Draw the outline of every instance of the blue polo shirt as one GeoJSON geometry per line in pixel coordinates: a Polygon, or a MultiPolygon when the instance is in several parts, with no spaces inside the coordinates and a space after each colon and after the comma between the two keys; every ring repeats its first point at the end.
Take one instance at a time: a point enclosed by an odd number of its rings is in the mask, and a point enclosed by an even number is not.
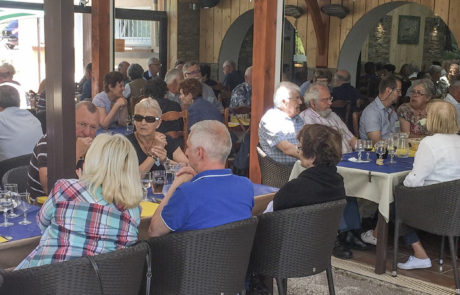
{"type": "Polygon", "coordinates": [[[246,219],[252,216],[252,209],[254,205],[254,195],[253,186],[249,178],[233,175],[230,169],[220,169],[203,171],[192,178],[190,182],[185,183],[178,187],[161,213],[162,220],[169,229],[177,232],[203,229],[218,226],[240,220],[246,219]]]}
{"type": "Polygon", "coordinates": [[[364,109],[360,119],[359,128],[360,139],[368,139],[367,133],[375,131],[381,131],[381,138],[385,139],[389,137],[391,133],[397,132],[396,123],[398,121],[398,117],[396,113],[393,108],[389,107],[386,108],[382,103],[378,96],[372,103],[371,103],[364,109]]]}

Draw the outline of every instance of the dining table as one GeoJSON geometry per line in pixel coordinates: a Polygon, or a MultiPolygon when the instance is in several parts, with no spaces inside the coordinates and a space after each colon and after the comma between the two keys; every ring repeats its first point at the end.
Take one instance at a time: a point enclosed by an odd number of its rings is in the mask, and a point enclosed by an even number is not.
{"type": "MultiPolygon", "coordinates": [[[[395,186],[402,182],[407,174],[412,170],[414,159],[413,157],[401,158],[395,157],[395,163],[390,163],[390,157],[383,160],[383,165],[376,164],[377,156],[375,153],[370,153],[370,161],[357,161],[358,156],[356,152],[344,154],[341,161],[337,165],[337,171],[343,178],[345,190],[347,196],[360,198],[368,200],[378,204],[377,239],[375,273],[382,274],[386,272],[386,264],[388,237],[388,223],[390,219],[390,207],[394,200],[394,190],[395,186]]],[[[294,166],[289,179],[296,178],[305,168],[300,165],[300,161],[297,161],[294,166]]],[[[363,153],[363,159],[367,158],[365,153],[363,153]]]]}
{"type": "MultiPolygon", "coordinates": [[[[36,217],[41,207],[33,205],[28,211],[27,219],[33,223],[26,225],[20,225],[19,223],[23,218],[22,211],[15,209],[20,216],[7,220],[15,224],[10,227],[0,227],[0,269],[7,269],[16,267],[40,242],[41,232],[36,222],[36,217]],[[1,237],[10,237],[13,238],[7,241],[1,237]]],[[[141,221],[138,230],[138,239],[143,240],[148,239],[148,227],[152,216],[158,206],[158,202],[164,196],[161,194],[153,194],[150,188],[148,190],[148,201],[141,202],[141,221]]],[[[268,201],[272,199],[274,195],[279,189],[274,187],[258,184],[253,184],[255,203],[253,211],[253,215],[258,215],[264,210],[268,201]]],[[[3,220],[3,213],[0,213],[0,220],[3,220]]]]}

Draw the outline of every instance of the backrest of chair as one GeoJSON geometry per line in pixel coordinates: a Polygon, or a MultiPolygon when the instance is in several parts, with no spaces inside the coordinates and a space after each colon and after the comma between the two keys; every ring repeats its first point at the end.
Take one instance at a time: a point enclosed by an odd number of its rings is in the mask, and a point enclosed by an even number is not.
{"type": "Polygon", "coordinates": [[[8,183],[16,183],[18,186],[18,192],[25,192],[27,188],[28,170],[29,166],[28,165],[26,166],[20,166],[9,170],[3,175],[2,180],[2,184],[3,186],[8,183]]]}
{"type": "Polygon", "coordinates": [[[445,182],[426,186],[409,188],[402,185],[398,185],[395,190],[395,202],[396,216],[405,224],[434,234],[459,236],[460,232],[460,180],[445,182]]]}
{"type": "Polygon", "coordinates": [[[0,162],[0,180],[3,179],[3,175],[9,170],[16,167],[27,165],[29,165],[32,154],[27,154],[25,155],[19,156],[14,158],[8,159],[0,162]]]}
{"type": "Polygon", "coordinates": [[[184,110],[179,112],[177,111],[171,111],[164,113],[160,118],[164,121],[174,121],[182,118],[183,120],[183,127],[184,125],[183,131],[170,131],[165,133],[172,137],[176,138],[180,136],[183,136],[184,140],[184,148],[187,141],[188,135],[188,110],[184,110]]]}
{"type": "Polygon", "coordinates": [[[261,173],[261,182],[262,184],[280,188],[286,183],[288,182],[291,171],[293,166],[289,165],[285,165],[277,162],[272,159],[267,155],[263,151],[258,145],[257,150],[258,157],[261,173]]]}
{"type": "Polygon", "coordinates": [[[142,242],[134,246],[107,253],[94,256],[94,259],[98,267],[101,278],[104,294],[138,294],[141,289],[145,270],[146,256],[148,249],[148,245],[146,242],[142,242]]]}
{"type": "Polygon", "coordinates": [[[252,212],[253,216],[257,216],[258,215],[263,214],[263,213],[267,207],[267,206],[273,199],[275,194],[273,193],[268,193],[270,194],[265,194],[260,196],[256,196],[254,199],[254,206],[252,212]]]}
{"type": "Polygon", "coordinates": [[[0,289],[0,294],[5,295],[28,294],[62,294],[77,295],[82,294],[97,295],[101,294],[100,287],[96,274],[87,257],[83,257],[68,261],[14,271],[0,271],[4,281],[0,289]]]}
{"type": "Polygon", "coordinates": [[[257,217],[247,219],[208,229],[169,234],[164,236],[148,240],[152,250],[152,278],[154,282],[151,289],[152,293],[166,295],[172,294],[176,295],[185,294],[235,294],[244,289],[244,282],[250,254],[257,225],[257,217]]]}
{"type": "Polygon", "coordinates": [[[330,259],[337,233],[340,217],[345,206],[346,200],[336,201],[288,209],[260,215],[249,267],[249,271],[271,277],[289,278],[307,276],[321,272],[331,265],[330,259]]]}

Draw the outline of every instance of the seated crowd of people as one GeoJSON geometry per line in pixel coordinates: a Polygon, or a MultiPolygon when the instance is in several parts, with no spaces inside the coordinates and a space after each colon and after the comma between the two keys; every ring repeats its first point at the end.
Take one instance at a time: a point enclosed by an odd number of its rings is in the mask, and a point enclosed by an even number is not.
{"type": "MultiPolygon", "coordinates": [[[[161,63],[155,57],[148,59],[146,71],[137,63],[120,62],[117,71],[108,72],[104,78],[104,90],[91,97],[91,64],[87,65],[85,76],[81,83],[80,101],[75,105],[76,162],[83,162],[82,169],[77,169],[74,179],[62,179],[53,184],[48,183],[47,162],[47,136],[39,119],[23,107],[21,92],[12,78],[15,72],[8,66],[0,65],[0,78],[7,77],[0,85],[0,161],[31,153],[28,175],[28,190],[33,201],[40,196],[48,196],[36,218],[43,235],[39,244],[16,269],[63,261],[78,257],[103,253],[131,245],[137,240],[141,202],[143,195],[140,179],[143,173],[164,169],[167,162],[181,163],[182,167],[151,219],[148,233],[153,237],[175,232],[208,228],[251,217],[254,204],[253,186],[248,178],[236,175],[225,165],[232,150],[232,135],[224,124],[224,106],[233,110],[251,105],[252,67],[241,74],[232,60],[223,63],[224,81],[220,83],[211,80],[209,69],[193,61],[180,61],[161,78],[161,63]],[[165,112],[187,110],[189,136],[185,142],[174,134],[184,128],[183,120],[166,122],[161,119],[165,112]],[[98,130],[127,125],[132,120],[135,130],[126,136],[98,134],[98,130]]],[[[257,123],[259,144],[268,157],[281,164],[292,165],[297,161],[306,169],[277,192],[267,211],[284,209],[342,199],[347,201],[339,226],[333,255],[346,260],[353,257],[352,249],[366,250],[378,242],[373,230],[362,232],[357,198],[346,195],[343,179],[337,172],[337,165],[345,154],[353,151],[358,139],[368,139],[375,143],[397,132],[405,132],[411,137],[422,137],[412,170],[403,183],[407,186],[421,186],[460,178],[460,139],[458,135],[460,118],[460,83],[458,79],[458,65],[443,76],[441,66],[433,65],[416,80],[409,68],[401,71],[400,77],[390,72],[395,70],[388,66],[381,76],[368,63],[359,88],[351,87],[349,72],[342,68],[333,75],[327,70],[317,69],[312,80],[299,85],[286,81],[279,83],[274,92],[273,105],[257,123]],[[360,115],[356,131],[352,112],[360,115]],[[402,95],[407,96],[408,102],[401,102],[402,95]]],[[[410,230],[405,239],[414,248],[414,255],[405,263],[397,264],[404,269],[431,267],[431,262],[415,232],[410,230]]],[[[46,105],[46,95],[43,90],[41,106],[46,105]]]]}

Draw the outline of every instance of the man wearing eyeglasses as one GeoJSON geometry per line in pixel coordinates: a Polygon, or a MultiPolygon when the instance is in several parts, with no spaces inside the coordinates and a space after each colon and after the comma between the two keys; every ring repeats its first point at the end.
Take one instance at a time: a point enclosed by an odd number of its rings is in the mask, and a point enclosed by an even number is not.
{"type": "Polygon", "coordinates": [[[360,120],[359,128],[360,138],[363,139],[370,139],[374,143],[389,137],[391,133],[394,133],[398,131],[399,127],[398,117],[395,111],[392,107],[392,104],[396,102],[401,95],[401,81],[393,76],[389,76],[381,80],[379,84],[379,94],[372,103],[369,104],[363,111],[360,120]]]}
{"type": "MultiPolygon", "coordinates": [[[[76,149],[76,153],[75,162],[81,159],[83,159],[93,140],[96,135],[97,130],[99,126],[99,116],[97,108],[92,102],[84,101],[76,104],[75,115],[76,149]]],[[[32,199],[34,200],[39,196],[43,196],[48,194],[47,172],[47,135],[45,134],[34,147],[33,154],[30,161],[28,175],[28,190],[32,199]]]]}
{"type": "Polygon", "coordinates": [[[158,58],[152,57],[150,58],[149,58],[147,63],[148,65],[148,71],[145,71],[143,75],[143,76],[145,80],[149,80],[155,77],[157,77],[159,72],[160,72],[162,65],[159,60],[158,58]]]}
{"type": "Polygon", "coordinates": [[[196,79],[200,81],[202,85],[202,98],[208,101],[214,106],[215,106],[218,111],[223,112],[224,109],[222,104],[217,99],[212,88],[206,84],[202,82],[202,79],[200,67],[198,63],[193,61],[190,61],[185,63],[182,69],[183,71],[184,77],[185,79],[192,78],[196,79]]]}

